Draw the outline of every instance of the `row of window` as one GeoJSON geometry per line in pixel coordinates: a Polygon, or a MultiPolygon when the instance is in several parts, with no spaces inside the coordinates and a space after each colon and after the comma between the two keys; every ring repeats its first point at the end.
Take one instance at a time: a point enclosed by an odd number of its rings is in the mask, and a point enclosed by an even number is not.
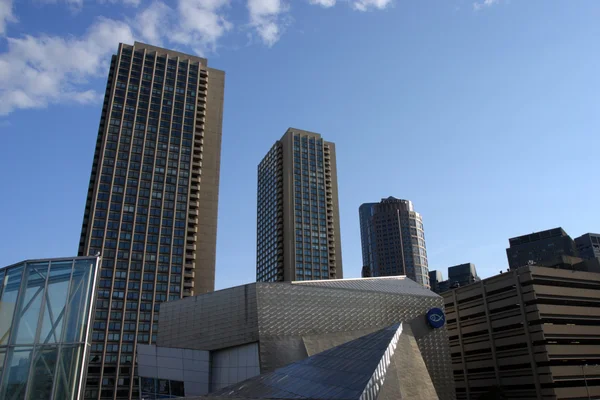
{"type": "MultiPolygon", "coordinates": [[[[112,271],[108,270],[107,268],[115,269],[114,273],[116,278],[125,278],[125,271],[129,271],[129,275],[130,279],[135,279],[139,280],[141,276],[141,272],[137,272],[137,271],[152,272],[152,273],[158,270],[158,272],[170,272],[174,274],[179,274],[183,271],[181,266],[165,264],[158,264],[158,269],[156,263],[147,261],[142,267],[142,262],[128,261],[119,261],[115,264],[114,258],[103,257],[102,262],[102,266],[101,277],[111,277],[112,271]],[[126,270],[124,271],[117,271],[119,270],[126,270]]],[[[146,274],[144,274],[144,278],[146,281],[146,274]]]]}
{"type": "Polygon", "coordinates": [[[297,269],[296,271],[296,275],[301,277],[304,276],[309,276],[320,277],[324,276],[325,277],[329,276],[329,270],[323,271],[306,269],[306,270],[301,269],[297,269]]]}
{"type": "MultiPolygon", "coordinates": [[[[121,364],[133,363],[133,355],[123,355],[119,358],[117,355],[113,355],[107,354],[104,358],[104,363],[116,363],[120,359],[121,364]]],[[[96,354],[92,353],[90,356],[90,363],[98,363],[102,362],[102,354],[96,354]]],[[[147,337],[150,335],[144,334],[140,334],[139,337],[147,337]]],[[[141,340],[137,339],[141,342],[148,342],[148,340],[141,340]]],[[[102,392],[105,393],[104,389],[102,392]]]]}
{"type": "MultiPolygon", "coordinates": [[[[149,321],[151,320],[158,321],[158,314],[156,313],[153,318],[151,312],[144,312],[140,313],[134,312],[125,312],[125,321],[149,321]]],[[[109,318],[109,315],[111,320],[121,320],[123,316],[123,312],[119,311],[112,311],[110,312],[102,310],[96,310],[95,313],[95,318],[98,320],[105,320],[109,318]]]]}
{"type": "Polygon", "coordinates": [[[303,136],[302,134],[294,134],[294,146],[300,145],[301,142],[302,146],[302,147],[306,147],[309,144],[319,145],[319,146],[323,144],[323,140],[320,138],[311,137],[307,136],[303,136]]]}
{"type": "MultiPolygon", "coordinates": [[[[129,250],[122,250],[118,251],[107,249],[102,251],[102,256],[109,258],[117,258],[118,260],[122,260],[141,261],[165,263],[171,263],[177,265],[183,265],[183,257],[176,255],[170,256],[161,254],[157,256],[157,254],[153,253],[130,252],[129,250]]],[[[92,239],[91,242],[90,253],[94,254],[101,252],[102,243],[102,239],[92,239]]]]}

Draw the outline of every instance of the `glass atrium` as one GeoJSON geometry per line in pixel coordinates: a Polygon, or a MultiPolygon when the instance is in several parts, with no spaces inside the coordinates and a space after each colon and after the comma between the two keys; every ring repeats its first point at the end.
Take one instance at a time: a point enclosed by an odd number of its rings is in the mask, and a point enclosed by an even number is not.
{"type": "Polygon", "coordinates": [[[89,351],[89,325],[92,309],[92,302],[97,273],[98,257],[78,257],[27,261],[0,269],[0,398],[8,400],[37,399],[77,399],[80,395],[84,362],[89,351]]]}

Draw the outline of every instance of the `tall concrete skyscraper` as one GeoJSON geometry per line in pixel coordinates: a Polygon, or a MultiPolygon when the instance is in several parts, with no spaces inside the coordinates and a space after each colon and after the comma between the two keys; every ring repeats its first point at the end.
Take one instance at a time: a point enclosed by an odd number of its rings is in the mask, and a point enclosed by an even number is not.
{"type": "Polygon", "coordinates": [[[257,215],[257,281],[273,282],[279,281],[334,279],[343,278],[338,198],[335,143],[323,141],[320,134],[293,128],[289,128],[282,138],[276,142],[258,166],[257,215]]]}
{"type": "Polygon", "coordinates": [[[92,167],[78,255],[101,254],[102,260],[93,329],[91,356],[85,386],[85,399],[122,399],[137,398],[138,384],[134,366],[136,344],[155,343],[159,304],[168,300],[214,291],[217,214],[224,87],[224,72],[207,67],[208,60],[136,42],[133,46],[120,44],[116,55],[112,57],[92,167]]]}
{"type": "Polygon", "coordinates": [[[429,288],[429,279],[427,257],[422,218],[419,213],[415,212],[411,201],[389,197],[378,203],[364,203],[359,208],[360,225],[363,260],[363,268],[368,268],[371,276],[375,277],[399,275],[405,275],[420,284],[429,288]]]}

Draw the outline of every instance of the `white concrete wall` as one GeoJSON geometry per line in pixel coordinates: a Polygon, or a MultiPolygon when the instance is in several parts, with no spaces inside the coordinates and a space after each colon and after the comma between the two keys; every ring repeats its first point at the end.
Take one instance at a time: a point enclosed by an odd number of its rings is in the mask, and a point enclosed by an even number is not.
{"type": "Polygon", "coordinates": [[[211,391],[215,391],[238,382],[242,381],[261,374],[260,373],[258,343],[249,343],[251,344],[242,345],[212,352],[211,357],[212,362],[211,369],[211,391]]]}

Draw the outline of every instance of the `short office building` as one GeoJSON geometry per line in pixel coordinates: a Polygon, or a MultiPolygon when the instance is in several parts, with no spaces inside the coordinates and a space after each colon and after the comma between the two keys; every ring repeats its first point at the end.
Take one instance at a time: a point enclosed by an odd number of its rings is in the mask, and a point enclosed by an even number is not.
{"type": "Polygon", "coordinates": [[[0,399],[9,400],[35,399],[62,400],[80,399],[82,392],[86,361],[89,356],[92,304],[98,268],[98,257],[77,257],[26,261],[0,269],[0,399]]]}
{"type": "Polygon", "coordinates": [[[502,392],[507,399],[555,400],[560,399],[600,399],[600,274],[595,273],[530,266],[520,268],[459,288],[443,293],[457,394],[457,399],[477,399],[491,391],[502,392]]]}
{"type": "Polygon", "coordinates": [[[560,227],[511,238],[509,240],[510,247],[506,249],[507,257],[510,270],[533,264],[539,264],[563,255],[565,256],[576,257],[578,253],[576,245],[572,238],[560,227]]]}
{"type": "Polygon", "coordinates": [[[431,400],[435,399],[452,400],[455,396],[447,333],[444,322],[442,297],[403,276],[359,279],[283,282],[259,282],[161,304],[157,345],[138,345],[137,357],[141,396],[145,399],[185,396],[204,396],[196,398],[279,399],[297,398],[340,399],[376,398],[380,400],[411,399],[431,400]]]}
{"type": "Polygon", "coordinates": [[[471,263],[463,263],[465,264],[456,265],[448,268],[448,279],[444,281],[440,271],[433,270],[429,271],[429,275],[431,290],[439,294],[451,289],[465,286],[480,280],[480,279],[477,275],[475,265],[471,263]]]}
{"type": "Polygon", "coordinates": [[[585,260],[600,259],[600,234],[591,233],[587,233],[575,239],[574,240],[577,247],[578,256],[585,260]]]}

